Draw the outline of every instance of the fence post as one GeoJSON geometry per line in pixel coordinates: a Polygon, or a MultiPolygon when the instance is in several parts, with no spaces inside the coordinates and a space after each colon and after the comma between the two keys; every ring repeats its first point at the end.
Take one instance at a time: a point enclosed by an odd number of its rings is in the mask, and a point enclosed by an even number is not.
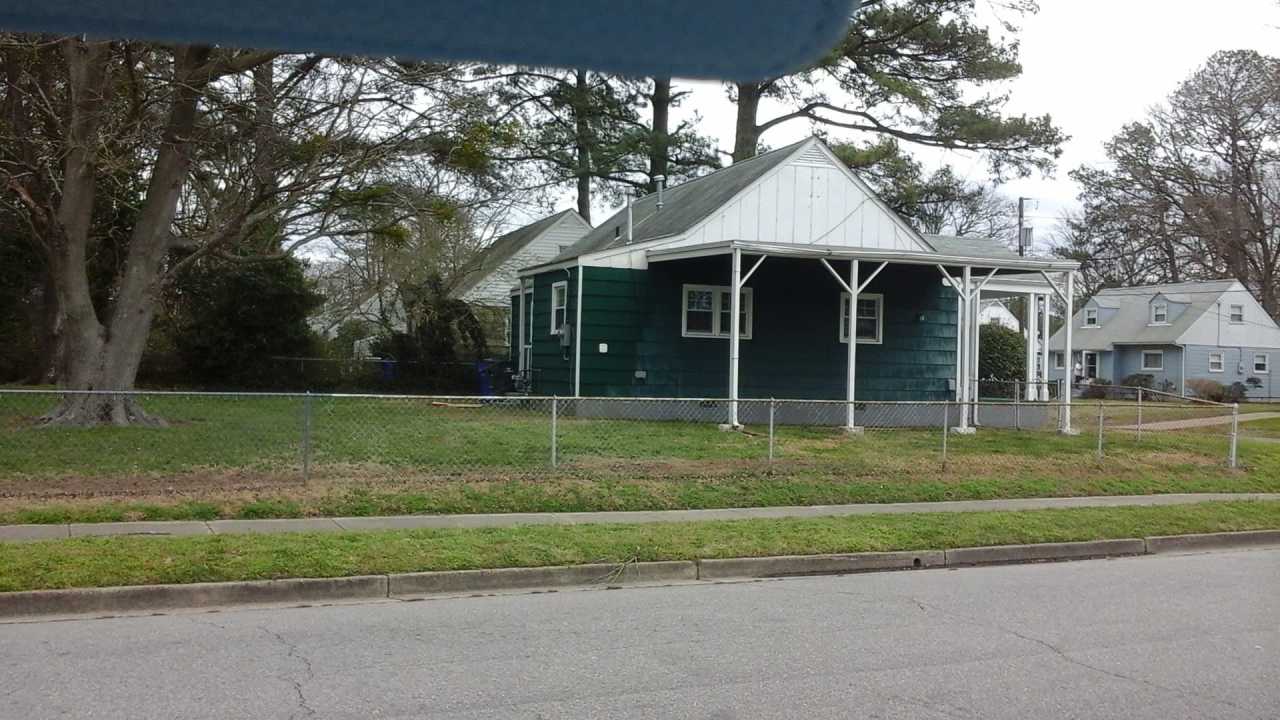
{"type": "Polygon", "coordinates": [[[550,462],[552,468],[556,468],[558,460],[557,457],[557,435],[558,413],[558,396],[553,395],[551,405],[551,424],[550,447],[550,462]]]}
{"type": "Polygon", "coordinates": [[[310,473],[311,451],[312,413],[312,397],[309,390],[304,394],[303,407],[303,427],[301,447],[302,453],[302,472],[304,482],[308,482],[310,473]]]}
{"type": "Polygon", "coordinates": [[[1015,430],[1021,430],[1021,394],[1022,390],[1020,381],[1016,380],[1014,382],[1014,410],[1015,430]]]}
{"type": "Polygon", "coordinates": [[[1237,402],[1232,404],[1232,419],[1229,452],[1229,467],[1233,469],[1237,468],[1238,462],[1237,451],[1238,453],[1238,414],[1239,404],[1237,402]]]}
{"type": "Polygon", "coordinates": [[[1143,410],[1142,406],[1143,394],[1143,387],[1137,387],[1137,417],[1136,434],[1137,442],[1141,442],[1142,436],[1143,410]]]}
{"type": "Polygon", "coordinates": [[[768,423],[768,459],[771,463],[774,459],[775,451],[775,407],[776,403],[775,399],[771,397],[769,402],[768,423]]]}
{"type": "Polygon", "coordinates": [[[943,411],[942,416],[942,469],[945,471],[947,460],[947,448],[949,429],[949,411],[951,406],[949,402],[944,402],[942,406],[943,411]]]}
{"type": "Polygon", "coordinates": [[[1105,413],[1105,406],[1104,402],[1100,400],[1098,406],[1098,426],[1097,449],[1097,456],[1100,460],[1103,456],[1103,444],[1105,413]]]}

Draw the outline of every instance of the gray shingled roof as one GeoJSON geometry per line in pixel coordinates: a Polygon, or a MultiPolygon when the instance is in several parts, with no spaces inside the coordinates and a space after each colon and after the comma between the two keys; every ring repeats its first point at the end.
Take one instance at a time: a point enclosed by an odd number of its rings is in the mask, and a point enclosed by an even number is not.
{"type": "Polygon", "coordinates": [[[973,258],[996,259],[1020,259],[1018,253],[1009,249],[997,241],[990,238],[980,237],[962,237],[935,235],[924,235],[926,241],[939,253],[945,255],[952,255],[973,258]]]}
{"type": "MultiPolygon", "coordinates": [[[[703,176],[669,188],[664,193],[664,207],[660,213],[656,208],[657,193],[651,193],[635,200],[632,205],[633,243],[675,235],[687,231],[727,202],[739,192],[782,163],[810,139],[806,139],[734,164],[703,176]]],[[[553,263],[627,244],[626,210],[625,206],[547,264],[553,263]]]]}
{"type": "Polygon", "coordinates": [[[489,274],[500,267],[527,245],[562,218],[576,211],[568,209],[543,218],[498,237],[475,256],[464,271],[463,277],[454,290],[454,295],[459,298],[471,291],[489,274]]]}
{"type": "MultiPolygon", "coordinates": [[[[1222,294],[1236,284],[1235,280],[1185,282],[1174,284],[1105,289],[1098,292],[1094,299],[1099,306],[1114,309],[1116,313],[1096,328],[1082,328],[1083,309],[1073,316],[1073,350],[1111,350],[1115,344],[1174,344],[1201,317],[1213,307],[1222,294]],[[1157,295],[1164,295],[1174,302],[1185,301],[1189,306],[1168,325],[1150,325],[1150,301],[1157,295]]],[[[1064,330],[1061,329],[1050,338],[1050,348],[1062,349],[1065,342],[1064,330]]]]}

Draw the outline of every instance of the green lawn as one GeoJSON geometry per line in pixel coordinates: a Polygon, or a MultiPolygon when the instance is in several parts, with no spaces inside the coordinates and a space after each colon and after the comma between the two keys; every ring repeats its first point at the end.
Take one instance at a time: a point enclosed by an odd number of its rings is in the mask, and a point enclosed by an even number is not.
{"type": "Polygon", "coordinates": [[[987,545],[1086,540],[1171,534],[1280,528],[1280,502],[1233,502],[1159,507],[1091,508],[1013,512],[931,513],[795,520],[757,520],[635,525],[526,526],[498,529],[425,530],[330,534],[237,535],[170,538],[89,538],[22,544],[0,544],[0,591],[301,577],[324,577],[420,571],[639,561],[947,548],[987,545]]]}
{"type": "MultiPolygon", "coordinates": [[[[1185,492],[1280,492],[1280,444],[1241,440],[1242,471],[1226,469],[1226,428],[1167,433],[1108,432],[1103,460],[1096,459],[1096,418],[1091,425],[1087,408],[1076,408],[1080,436],[1064,437],[1045,429],[1022,432],[985,429],[972,436],[950,436],[944,466],[940,429],[891,430],[870,428],[860,437],[820,427],[779,426],[772,463],[766,427],[752,426],[742,433],[719,431],[714,423],[579,419],[566,412],[557,420],[558,467],[550,468],[550,421],[545,403],[441,406],[410,399],[314,398],[311,402],[311,475],[305,483],[301,472],[302,398],[151,396],[143,404],[171,424],[166,428],[37,428],[31,421],[51,406],[50,396],[0,394],[0,523],[484,512],[626,510],[1185,492]]],[[[1148,421],[1202,416],[1205,411],[1166,407],[1143,410],[1148,421]]],[[[872,427],[885,406],[868,406],[861,417],[872,427]]],[[[1121,406],[1106,427],[1116,427],[1127,419],[1121,406]]],[[[696,402],[686,404],[690,418],[701,411],[696,402]]]]}

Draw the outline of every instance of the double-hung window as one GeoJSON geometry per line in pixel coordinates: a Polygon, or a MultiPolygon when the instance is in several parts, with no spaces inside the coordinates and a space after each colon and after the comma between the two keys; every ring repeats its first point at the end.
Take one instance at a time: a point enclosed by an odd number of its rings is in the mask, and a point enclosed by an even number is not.
{"type": "Polygon", "coordinates": [[[1053,368],[1056,369],[1061,370],[1065,369],[1064,352],[1062,351],[1053,351],[1052,354],[1053,368]]]}
{"type": "MultiPolygon", "coordinates": [[[[883,294],[859,294],[856,306],[855,329],[858,344],[881,344],[883,339],[883,294]]],[[[847,344],[850,307],[850,293],[841,293],[841,308],[838,335],[840,342],[847,344]]]]}
{"type": "Polygon", "coordinates": [[[1253,362],[1254,372],[1264,374],[1269,373],[1269,355],[1267,354],[1259,353],[1254,355],[1253,362]]]}
{"type": "Polygon", "coordinates": [[[1084,308],[1084,327],[1098,327],[1098,310],[1095,308],[1084,308]]]}
{"type": "Polygon", "coordinates": [[[568,289],[567,281],[560,281],[552,284],[551,297],[550,334],[559,335],[567,321],[568,289]]]}
{"type": "Polygon", "coordinates": [[[1141,369],[1145,371],[1161,371],[1164,369],[1163,362],[1163,351],[1142,351],[1142,365],[1141,369]]]}
{"type": "Polygon", "coordinates": [[[1229,306],[1229,322],[1232,324],[1242,324],[1245,322],[1244,311],[1244,306],[1241,304],[1233,304],[1229,306]]]}
{"type": "Polygon", "coordinates": [[[1167,324],[1168,320],[1168,305],[1165,303],[1156,303],[1151,305],[1150,322],[1152,325],[1167,324]]]}
{"type": "Polygon", "coordinates": [[[1208,355],[1208,370],[1212,373],[1220,373],[1224,372],[1225,368],[1224,354],[1220,352],[1215,352],[1208,355]]]}
{"type": "MultiPolygon", "coordinates": [[[[682,335],[686,337],[729,337],[731,332],[732,297],[728,286],[694,285],[684,285],[682,289],[682,335]]],[[[744,288],[741,292],[739,307],[739,330],[741,339],[750,339],[752,332],[752,288],[744,288]]]]}

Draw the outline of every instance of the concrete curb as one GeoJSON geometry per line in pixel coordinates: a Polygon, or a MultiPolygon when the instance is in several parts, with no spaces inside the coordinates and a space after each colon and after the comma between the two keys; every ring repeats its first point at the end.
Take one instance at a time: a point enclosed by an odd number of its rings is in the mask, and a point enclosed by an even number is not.
{"type": "Polygon", "coordinates": [[[1280,530],[1254,531],[1146,537],[1147,552],[1153,554],[1271,545],[1280,545],[1280,530]]]}
{"type": "Polygon", "coordinates": [[[390,575],[389,580],[389,595],[393,597],[456,593],[485,592],[503,590],[580,586],[689,581],[698,580],[698,566],[694,561],[659,561],[622,564],[589,564],[585,565],[431,572],[390,575]]]}
{"type": "Polygon", "coordinates": [[[947,566],[959,566],[989,564],[1000,564],[1066,560],[1113,556],[1139,555],[1147,553],[1145,540],[1136,538],[1095,541],[997,546],[951,549],[945,550],[947,566]]]}
{"type": "Polygon", "coordinates": [[[754,558],[708,559],[698,561],[699,579],[756,578],[846,573],[937,567],[945,566],[945,551],[930,550],[917,552],[891,552],[798,556],[781,556],[754,558]]]}
{"type": "Polygon", "coordinates": [[[319,603],[550,588],[604,586],[839,574],[877,571],[1074,560],[1094,558],[1280,545],[1280,530],[1259,531],[951,549],[823,555],[717,559],[432,572],[348,577],[50,590],[0,593],[0,619],[91,614],[106,615],[241,605],[319,603]]]}
{"type": "Polygon", "coordinates": [[[354,600],[383,599],[387,598],[388,578],[384,575],[334,578],[311,578],[253,581],[116,587],[0,593],[0,618],[31,616],[94,614],[110,614],[253,604],[291,604],[354,600]]]}

